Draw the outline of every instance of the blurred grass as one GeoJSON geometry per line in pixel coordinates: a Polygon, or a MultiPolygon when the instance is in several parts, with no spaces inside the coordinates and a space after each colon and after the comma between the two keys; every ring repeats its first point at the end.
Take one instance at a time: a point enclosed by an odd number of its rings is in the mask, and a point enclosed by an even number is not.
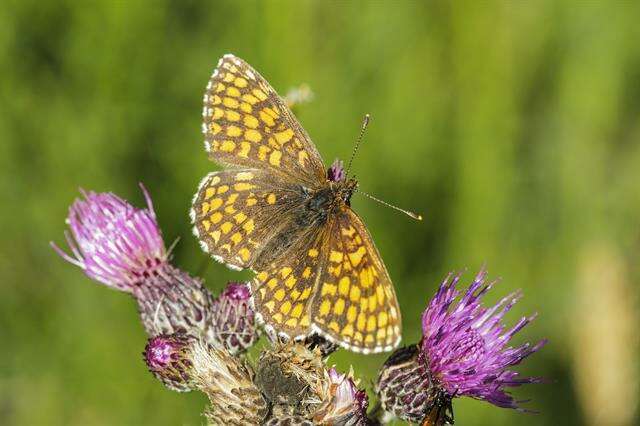
{"type": "MultiPolygon", "coordinates": [[[[457,422],[466,425],[593,424],[594,400],[577,389],[586,364],[573,362],[583,349],[571,337],[577,298],[580,253],[596,244],[614,248],[629,276],[624,279],[628,308],[637,311],[640,190],[640,5],[630,2],[563,1],[517,2],[258,2],[135,1],[58,2],[8,1],[0,11],[0,186],[3,202],[0,248],[0,424],[200,424],[204,399],[195,394],[181,395],[166,391],[146,372],[140,356],[145,340],[131,299],[94,284],[51,252],[48,240],[62,241],[66,211],[80,187],[112,191],[142,206],[136,182],[143,181],[152,194],[166,241],[182,238],[175,251],[175,263],[194,273],[202,269],[211,290],[218,291],[226,281],[244,276],[207,261],[191,234],[186,213],[200,177],[215,167],[205,159],[200,132],[201,94],[219,56],[231,51],[255,66],[283,95],[293,84],[308,83],[317,96],[297,114],[327,162],[348,156],[365,112],[374,118],[353,167],[364,191],[423,214],[425,221],[419,224],[359,197],[352,204],[366,220],[394,280],[403,313],[405,343],[419,339],[419,314],[447,271],[469,267],[468,279],[486,261],[491,275],[504,278],[491,299],[521,287],[526,295],[510,318],[538,311],[541,317],[518,337],[516,343],[548,336],[550,344],[521,368],[522,373],[549,377],[553,382],[516,391],[539,415],[523,415],[474,401],[455,401],[457,422]]],[[[385,356],[358,356],[340,352],[331,359],[343,368],[354,363],[365,384],[370,384],[385,356]]],[[[617,389],[637,393],[638,365],[620,366],[630,373],[617,389]]],[[[622,424],[639,421],[632,405],[622,424]]],[[[597,312],[615,312],[616,305],[597,312]]]]}

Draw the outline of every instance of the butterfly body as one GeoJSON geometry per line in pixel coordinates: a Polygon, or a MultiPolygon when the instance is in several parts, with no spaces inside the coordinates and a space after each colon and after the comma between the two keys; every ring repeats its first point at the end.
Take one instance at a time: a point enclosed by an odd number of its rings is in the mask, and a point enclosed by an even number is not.
{"type": "Polygon", "coordinates": [[[400,342],[401,320],[394,289],[385,267],[365,226],[349,205],[358,184],[355,179],[347,178],[340,162],[336,162],[326,172],[318,151],[285,103],[255,70],[235,56],[225,55],[213,73],[204,98],[203,127],[206,148],[211,159],[225,166],[223,170],[211,173],[203,179],[193,201],[191,215],[195,233],[204,249],[215,259],[234,269],[251,269],[257,274],[251,282],[252,298],[256,314],[270,334],[290,338],[302,338],[317,334],[348,349],[365,353],[391,350],[400,342]]]}

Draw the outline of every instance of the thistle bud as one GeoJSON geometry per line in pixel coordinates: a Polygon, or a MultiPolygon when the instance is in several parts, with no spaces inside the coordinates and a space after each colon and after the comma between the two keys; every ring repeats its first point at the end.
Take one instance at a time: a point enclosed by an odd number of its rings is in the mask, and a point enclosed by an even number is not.
{"type": "Polygon", "coordinates": [[[243,283],[229,283],[223,292],[213,302],[212,307],[213,313],[210,331],[213,339],[219,342],[232,354],[242,353],[254,344],[258,338],[258,330],[256,326],[254,312],[249,304],[250,294],[248,286],[243,283]]]}
{"type": "MultiPolygon", "coordinates": [[[[397,349],[387,360],[380,371],[375,389],[384,410],[393,416],[412,422],[421,422],[430,411],[440,392],[440,387],[433,379],[426,364],[419,359],[419,348],[417,344],[397,349]]],[[[451,411],[451,398],[442,405],[445,410],[451,411]]],[[[446,414],[452,419],[452,415],[446,414]]]]}
{"type": "Polygon", "coordinates": [[[191,390],[195,388],[192,371],[191,355],[192,347],[194,340],[186,335],[175,334],[173,335],[161,335],[149,339],[144,351],[143,356],[149,370],[170,389],[183,392],[191,390]]]}

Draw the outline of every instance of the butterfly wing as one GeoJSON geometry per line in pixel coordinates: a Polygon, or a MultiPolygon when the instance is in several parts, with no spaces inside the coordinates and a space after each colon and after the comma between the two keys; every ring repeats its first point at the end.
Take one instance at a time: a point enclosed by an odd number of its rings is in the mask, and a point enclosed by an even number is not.
{"type": "Polygon", "coordinates": [[[269,170],[288,179],[313,185],[324,182],[325,174],[322,159],[309,137],[285,103],[263,77],[244,61],[232,55],[225,55],[218,64],[211,77],[204,96],[203,127],[206,148],[211,160],[226,165],[236,166],[269,170]]]}
{"type": "Polygon", "coordinates": [[[211,254],[213,258],[234,269],[252,268],[258,259],[270,258],[289,243],[280,235],[285,231],[292,239],[297,236],[291,230],[297,229],[293,221],[304,200],[300,187],[283,181],[269,171],[257,169],[228,169],[208,174],[202,181],[194,198],[190,213],[194,232],[201,244],[203,250],[211,254]]]}
{"type": "Polygon", "coordinates": [[[326,338],[352,351],[367,353],[390,351],[398,345],[401,339],[401,318],[397,300],[391,280],[379,254],[364,224],[351,208],[344,204],[334,213],[326,242],[324,266],[320,270],[311,311],[312,328],[326,338]]]}

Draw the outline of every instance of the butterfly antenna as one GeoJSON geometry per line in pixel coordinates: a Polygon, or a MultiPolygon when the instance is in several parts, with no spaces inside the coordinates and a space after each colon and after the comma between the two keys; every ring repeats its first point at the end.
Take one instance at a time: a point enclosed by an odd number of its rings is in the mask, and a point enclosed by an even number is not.
{"type": "Polygon", "coordinates": [[[391,204],[384,201],[376,197],[362,191],[356,188],[356,192],[357,192],[383,205],[405,214],[410,217],[418,221],[422,221],[422,216],[416,213],[403,209],[391,204]]]}
{"type": "Polygon", "coordinates": [[[370,115],[366,114],[364,117],[362,125],[359,136],[353,149],[352,154],[347,167],[346,171],[346,175],[348,176],[352,163],[357,152],[363,137],[365,131],[369,123],[370,119],[370,115]]]}

